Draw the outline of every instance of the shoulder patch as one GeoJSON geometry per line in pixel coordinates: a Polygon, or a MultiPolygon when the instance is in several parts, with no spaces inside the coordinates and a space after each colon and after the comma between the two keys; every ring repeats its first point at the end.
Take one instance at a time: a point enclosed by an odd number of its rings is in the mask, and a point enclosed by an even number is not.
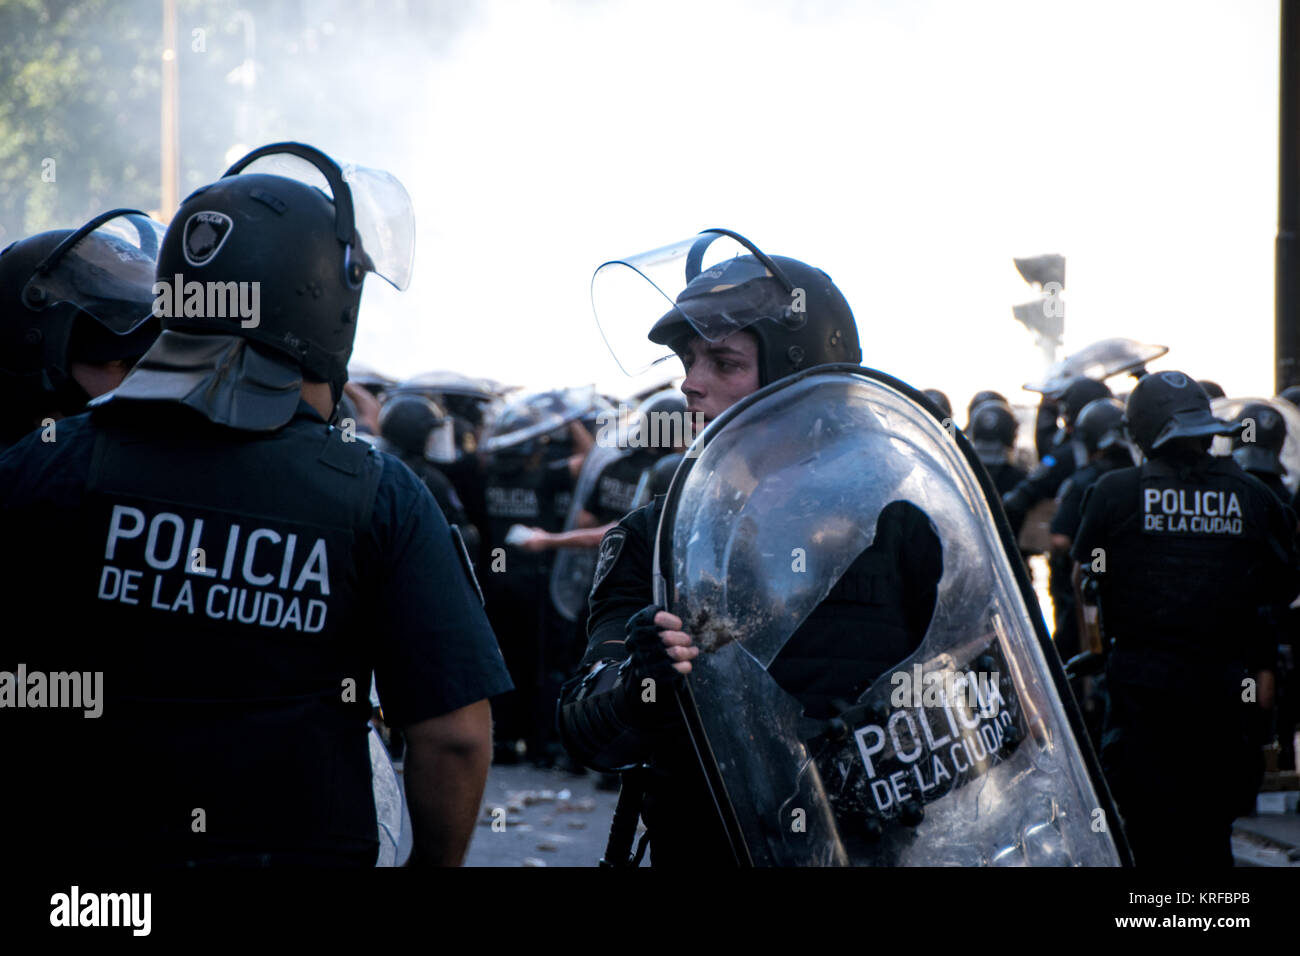
{"type": "Polygon", "coordinates": [[[600,545],[593,575],[592,592],[598,587],[616,563],[627,537],[627,530],[620,526],[616,526],[604,535],[600,545]]]}

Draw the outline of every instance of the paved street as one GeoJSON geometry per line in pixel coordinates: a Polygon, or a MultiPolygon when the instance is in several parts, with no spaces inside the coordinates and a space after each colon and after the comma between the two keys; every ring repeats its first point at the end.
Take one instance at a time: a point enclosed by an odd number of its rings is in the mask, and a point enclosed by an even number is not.
{"type": "Polygon", "coordinates": [[[595,866],[604,851],[618,794],[595,790],[597,775],[576,776],[557,770],[540,770],[528,764],[491,767],[477,829],[466,860],[466,866],[595,866]]]}
{"type": "MultiPolygon", "coordinates": [[[[617,794],[595,790],[596,775],[576,776],[557,770],[543,770],[525,765],[491,767],[477,829],[464,865],[477,867],[560,866],[595,866],[604,851],[617,794]]],[[[1300,867],[1300,814],[1263,812],[1259,816],[1239,818],[1234,828],[1233,848],[1237,866],[1300,867]]]]}

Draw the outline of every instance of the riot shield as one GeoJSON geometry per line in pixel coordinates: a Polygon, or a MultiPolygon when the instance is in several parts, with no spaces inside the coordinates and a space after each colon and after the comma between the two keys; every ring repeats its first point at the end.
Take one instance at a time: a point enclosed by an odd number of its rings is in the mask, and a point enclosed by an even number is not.
{"type": "MultiPolygon", "coordinates": [[[[1267,405],[1280,414],[1286,424],[1286,436],[1279,457],[1285,471],[1281,478],[1288,491],[1294,494],[1300,483],[1300,410],[1283,398],[1227,398],[1211,399],[1211,409],[1214,417],[1227,421],[1236,420],[1247,405],[1258,403],[1267,405]]],[[[1211,449],[1213,455],[1224,457],[1232,455],[1233,443],[1230,437],[1215,436],[1211,449]]]]}
{"type": "Polygon", "coordinates": [[[484,453],[491,454],[519,446],[531,440],[564,428],[570,423],[593,413],[598,416],[613,415],[613,410],[605,399],[596,392],[594,386],[584,386],[538,393],[517,399],[508,406],[490,427],[482,446],[484,453]]]}
{"type": "Polygon", "coordinates": [[[1168,352],[1168,347],[1148,344],[1125,338],[1111,338],[1092,343],[1051,366],[1041,383],[1024,385],[1025,390],[1043,393],[1051,397],[1058,397],[1072,379],[1079,377],[1087,377],[1101,381],[1111,376],[1136,369],[1168,352]]]}
{"type": "Polygon", "coordinates": [[[989,512],[985,473],[963,435],[949,433],[924,409],[918,392],[882,374],[849,366],[822,366],[782,380],[744,399],[708,427],[677,472],[667,498],[656,544],[657,592],[702,649],[678,699],[738,860],[759,865],[1116,865],[1129,859],[1116,814],[1003,515],[989,512]],[[904,501],[924,512],[942,544],[943,567],[931,622],[917,651],[880,675],[835,720],[812,720],[766,670],[840,577],[871,544],[883,509],[904,501]]]}
{"type": "Polygon", "coordinates": [[[396,392],[414,392],[436,396],[445,395],[457,395],[475,399],[488,404],[508,390],[496,382],[486,378],[475,378],[448,370],[435,370],[419,374],[395,384],[389,390],[396,392]]]}
{"type": "MultiPolygon", "coordinates": [[[[556,553],[550,580],[550,593],[553,604],[562,617],[569,622],[576,622],[591,589],[598,549],[560,548],[556,553]]],[[[588,455],[583,464],[572,499],[564,530],[568,531],[576,529],[579,515],[604,470],[612,463],[631,452],[614,444],[598,444],[588,455]]]]}

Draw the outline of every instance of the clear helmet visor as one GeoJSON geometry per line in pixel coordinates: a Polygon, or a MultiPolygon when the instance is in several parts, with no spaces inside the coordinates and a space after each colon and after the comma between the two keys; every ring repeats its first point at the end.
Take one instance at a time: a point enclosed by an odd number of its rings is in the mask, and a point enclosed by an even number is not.
{"type": "Polygon", "coordinates": [[[424,451],[424,456],[427,460],[436,464],[451,464],[457,460],[457,451],[455,437],[455,422],[451,417],[447,417],[443,422],[430,430],[426,440],[424,451]]]}
{"type": "Polygon", "coordinates": [[[596,270],[591,283],[592,308],[601,333],[619,367],[630,376],[639,375],[674,355],[672,344],[682,334],[693,333],[715,343],[761,319],[772,319],[796,328],[805,320],[792,295],[769,266],[760,250],[730,234],[711,230],[657,249],[604,263],[596,270]]]}
{"type": "MultiPolygon", "coordinates": [[[[400,291],[408,288],[413,269],[415,233],[414,211],[409,195],[400,181],[389,172],[343,162],[339,166],[343,182],[350,192],[353,209],[353,225],[366,259],[365,268],[383,278],[400,291]]],[[[314,163],[293,153],[278,152],[260,156],[237,170],[239,174],[250,173],[281,176],[318,188],[333,200],[334,190],[325,173],[314,163]]]]}
{"type": "Polygon", "coordinates": [[[93,220],[72,234],[43,261],[24,288],[24,301],[46,307],[61,303],[70,304],[87,313],[115,335],[129,334],[151,317],[155,297],[153,291],[157,258],[166,227],[137,211],[119,211],[93,220]]]}
{"type": "Polygon", "coordinates": [[[1051,366],[1041,381],[1024,385],[1025,390],[1038,392],[1053,398],[1058,398],[1075,378],[1084,377],[1102,381],[1111,376],[1136,369],[1168,352],[1168,347],[1148,344],[1125,338],[1110,338],[1090,344],[1051,366]]]}

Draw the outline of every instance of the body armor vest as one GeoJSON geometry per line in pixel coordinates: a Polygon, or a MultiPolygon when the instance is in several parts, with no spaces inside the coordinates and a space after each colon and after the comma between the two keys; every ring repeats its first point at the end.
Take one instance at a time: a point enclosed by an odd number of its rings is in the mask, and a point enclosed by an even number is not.
{"type": "Polygon", "coordinates": [[[1269,547],[1261,498],[1263,491],[1229,459],[1207,458],[1182,466],[1158,459],[1108,478],[1106,493],[1124,517],[1110,530],[1106,572],[1099,575],[1101,608],[1116,649],[1111,669],[1122,679],[1148,686],[1231,690],[1240,677],[1257,622],[1256,607],[1269,601],[1263,566],[1269,547]]]}
{"type": "Polygon", "coordinates": [[[360,570],[378,558],[368,527],[384,462],[365,442],[345,442],[338,430],[299,416],[271,435],[252,437],[187,418],[178,428],[159,428],[159,417],[180,412],[151,409],[148,430],[101,415],[83,508],[85,534],[78,597],[114,639],[104,654],[107,709],[119,748],[148,758],[125,772],[138,776],[130,800],[117,809],[162,861],[238,859],[251,848],[283,850],[292,858],[363,855],[377,844],[367,736],[372,658],[362,613],[371,599],[360,570]]]}

